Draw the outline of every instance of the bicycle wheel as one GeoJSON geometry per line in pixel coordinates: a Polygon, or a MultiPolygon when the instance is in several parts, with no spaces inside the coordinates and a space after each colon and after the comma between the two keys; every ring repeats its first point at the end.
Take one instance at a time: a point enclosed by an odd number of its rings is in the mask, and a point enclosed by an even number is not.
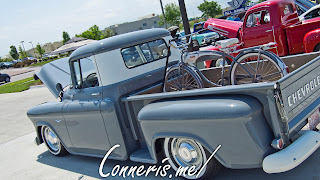
{"type": "Polygon", "coordinates": [[[203,88],[204,86],[202,80],[198,74],[189,67],[185,65],[184,64],[181,68],[178,64],[173,66],[169,67],[166,73],[164,85],[164,92],[178,91],[196,89],[203,88]]]}
{"type": "Polygon", "coordinates": [[[264,82],[270,82],[275,81],[281,78],[285,75],[285,68],[284,64],[280,58],[270,52],[262,51],[261,52],[259,60],[258,59],[259,54],[258,50],[254,50],[243,54],[239,54],[234,61],[231,66],[230,75],[230,82],[232,85],[241,84],[255,83],[264,82]]]}

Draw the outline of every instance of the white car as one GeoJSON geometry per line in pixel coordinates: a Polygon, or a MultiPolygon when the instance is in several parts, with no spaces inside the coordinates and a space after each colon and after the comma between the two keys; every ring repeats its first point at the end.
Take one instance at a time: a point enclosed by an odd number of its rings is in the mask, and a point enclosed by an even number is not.
{"type": "Polygon", "coordinates": [[[320,16],[320,4],[315,6],[314,6],[299,16],[300,21],[301,21],[313,18],[318,17],[320,16]]]}

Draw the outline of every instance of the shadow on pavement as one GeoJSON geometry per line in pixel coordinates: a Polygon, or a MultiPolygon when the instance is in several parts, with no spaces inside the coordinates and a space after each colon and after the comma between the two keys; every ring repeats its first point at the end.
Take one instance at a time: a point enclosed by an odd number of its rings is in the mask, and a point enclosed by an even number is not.
{"type": "MultiPolygon", "coordinates": [[[[87,176],[95,178],[102,179],[102,178],[99,174],[99,168],[102,158],[87,157],[83,156],[69,155],[61,157],[57,157],[52,155],[47,151],[38,156],[38,162],[47,165],[68,171],[81,174],[87,176]]],[[[103,170],[104,174],[111,173],[112,169],[117,165],[124,166],[129,166],[128,170],[132,166],[138,166],[138,167],[143,165],[145,170],[150,166],[154,166],[153,165],[134,162],[130,161],[131,160],[124,161],[110,160],[108,159],[105,164],[103,170]]],[[[139,176],[135,173],[134,179],[169,179],[168,176],[170,174],[174,175],[175,171],[171,170],[166,173],[168,173],[166,178],[162,177],[159,174],[156,178],[154,172],[151,172],[147,177],[139,176]]],[[[119,172],[116,177],[112,177],[111,175],[107,178],[118,179],[124,179],[123,176],[119,177],[119,172]]],[[[133,179],[131,176],[124,178],[127,179],[133,179]]],[[[163,164],[160,164],[156,167],[163,166],[163,164]]],[[[171,179],[184,179],[182,178],[173,178],[171,179]]]]}

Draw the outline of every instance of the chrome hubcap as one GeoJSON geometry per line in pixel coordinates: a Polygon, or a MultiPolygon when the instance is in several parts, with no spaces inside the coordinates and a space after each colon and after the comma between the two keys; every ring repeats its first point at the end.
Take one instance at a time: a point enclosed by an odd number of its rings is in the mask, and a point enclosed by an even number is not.
{"type": "Polygon", "coordinates": [[[190,167],[195,165],[196,169],[200,169],[203,163],[204,163],[203,154],[204,153],[202,147],[200,147],[198,143],[194,141],[189,139],[180,138],[178,139],[173,139],[171,145],[171,150],[174,160],[178,165],[179,166],[185,167],[189,166],[190,167]]]}
{"type": "Polygon", "coordinates": [[[188,143],[182,143],[179,148],[178,153],[179,151],[179,156],[186,162],[190,163],[194,162],[197,158],[198,154],[193,146],[188,143]]]}
{"type": "Polygon", "coordinates": [[[45,138],[47,143],[49,147],[52,151],[58,151],[60,148],[60,141],[59,139],[53,131],[48,127],[47,127],[44,132],[45,138]]]}

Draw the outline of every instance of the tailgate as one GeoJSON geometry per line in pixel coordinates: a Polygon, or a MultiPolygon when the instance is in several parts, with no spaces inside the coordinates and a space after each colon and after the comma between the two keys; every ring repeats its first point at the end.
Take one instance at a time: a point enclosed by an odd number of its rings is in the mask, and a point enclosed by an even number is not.
{"type": "Polygon", "coordinates": [[[282,120],[288,123],[289,132],[291,137],[303,127],[307,122],[307,118],[313,113],[315,109],[319,108],[320,100],[320,56],[313,60],[296,70],[291,73],[287,76],[281,79],[277,82],[279,93],[281,99],[278,105],[279,110],[282,117],[282,120]]]}

